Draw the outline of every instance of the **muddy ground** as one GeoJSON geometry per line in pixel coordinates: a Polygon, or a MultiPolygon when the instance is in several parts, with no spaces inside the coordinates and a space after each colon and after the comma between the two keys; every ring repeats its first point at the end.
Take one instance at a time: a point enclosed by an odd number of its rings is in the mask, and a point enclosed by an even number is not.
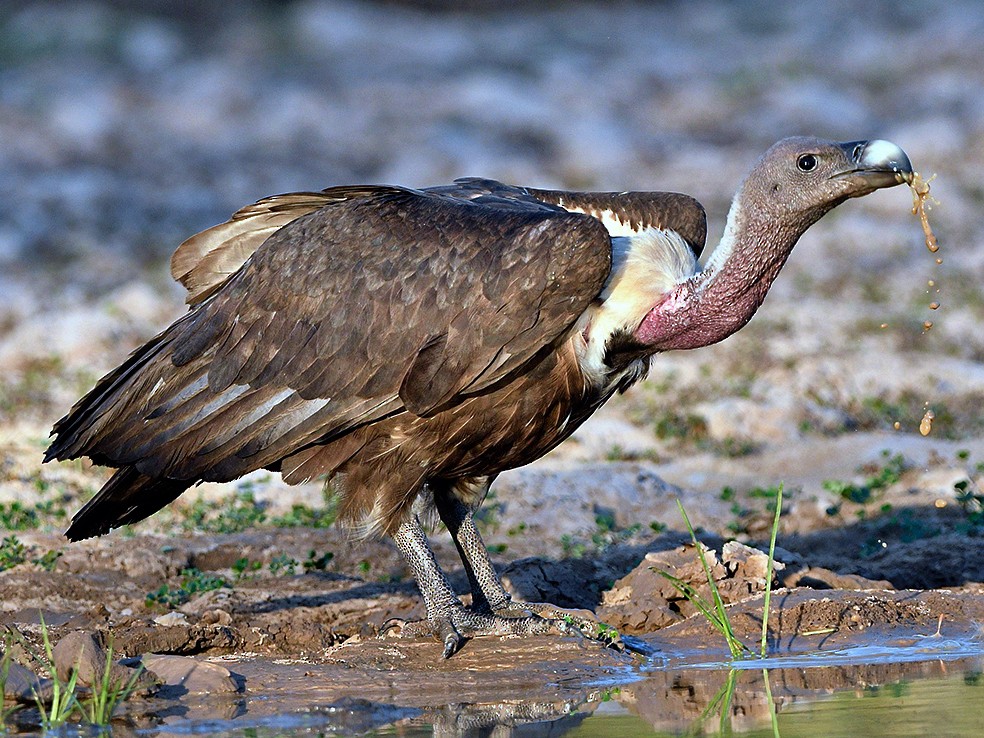
{"type": "MultiPolygon", "coordinates": [[[[575,4],[496,9],[489,4],[353,3],[314,0],[294,3],[241,2],[235,11],[183,3],[8,3],[0,11],[0,532],[0,622],[37,646],[42,616],[55,640],[80,631],[131,659],[159,653],[214,665],[188,677],[187,662],[156,662],[165,690],[133,710],[147,726],[214,717],[271,719],[289,713],[344,724],[353,732],[396,722],[441,725],[451,732],[551,719],[561,733],[613,699],[654,727],[679,730],[717,695],[723,675],[709,671],[680,676],[673,663],[726,658],[723,642],[657,570],[706,586],[677,507],[679,499],[716,559],[714,571],[744,639],[756,641],[764,576],[760,558],[741,546],[765,547],[777,486],[784,489],[771,639],[777,656],[866,644],[939,656],[952,643],[978,643],[984,605],[984,219],[984,13],[978,3],[717,3],[575,4]],[[653,649],[648,659],[567,638],[475,640],[449,662],[439,659],[439,643],[375,638],[385,622],[421,616],[420,601],[394,548],[386,541],[359,542],[329,525],[332,510],[319,485],[288,488],[273,474],[196,488],[155,518],[101,539],[68,545],[60,535],[69,517],[108,475],[85,462],[40,466],[49,428],[97,378],[183,312],[183,294],[167,277],[167,256],[182,239],[265,195],[362,181],[427,186],[470,174],[553,188],[679,190],[698,196],[708,210],[711,243],[719,237],[732,192],[755,158],[777,138],[804,132],[842,140],[885,137],[903,146],[924,176],[935,174],[931,217],[943,250],[930,255],[903,187],[844,204],[804,236],[754,321],[720,346],[657,357],[647,381],[614,400],[556,451],[529,467],[501,475],[482,513],[481,528],[508,587],[519,598],[587,609],[653,649]],[[936,416],[929,436],[919,433],[927,409],[936,416]]],[[[779,700],[789,703],[813,690],[892,682],[902,668],[885,658],[866,673],[785,670],[779,700]]],[[[466,585],[444,530],[436,529],[434,545],[460,590],[466,585]]],[[[749,672],[747,714],[765,714],[764,686],[749,672]]],[[[16,660],[38,671],[25,651],[12,648],[16,660]]],[[[918,668],[944,672],[939,658],[918,668]]]]}

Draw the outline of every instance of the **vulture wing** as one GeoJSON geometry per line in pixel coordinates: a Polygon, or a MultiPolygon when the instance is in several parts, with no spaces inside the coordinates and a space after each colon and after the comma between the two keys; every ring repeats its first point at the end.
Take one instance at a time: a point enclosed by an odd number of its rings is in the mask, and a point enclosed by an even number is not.
{"type": "Polygon", "coordinates": [[[365,423],[406,410],[419,415],[430,415],[504,379],[569,333],[572,324],[602,289],[610,269],[611,247],[608,233],[597,219],[541,205],[503,208],[438,194],[395,188],[338,188],[321,193],[330,204],[292,220],[267,238],[232,277],[209,288],[214,293],[106,377],[58,424],[48,458],[90,457],[98,463],[122,466],[150,478],[227,480],[261,467],[276,466],[284,457],[314,443],[326,443],[365,423]]]}
{"type": "Polygon", "coordinates": [[[345,200],[345,195],[322,192],[303,192],[277,195],[262,199],[237,211],[227,222],[214,226],[187,239],[176,249],[171,260],[171,276],[189,291],[185,302],[190,305],[198,304],[216,291],[232,274],[236,272],[266,239],[279,229],[301,216],[313,212],[330,203],[345,200]]]}

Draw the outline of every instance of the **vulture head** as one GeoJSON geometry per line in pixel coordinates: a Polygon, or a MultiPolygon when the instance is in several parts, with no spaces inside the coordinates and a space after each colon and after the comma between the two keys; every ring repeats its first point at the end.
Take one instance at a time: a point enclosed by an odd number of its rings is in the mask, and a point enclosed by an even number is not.
{"type": "Polygon", "coordinates": [[[882,140],[836,143],[810,137],[794,137],[780,140],[762,156],[741,183],[731,205],[723,237],[702,270],[679,282],[644,316],[633,337],[652,352],[694,348],[721,341],[745,325],[757,309],[800,236],[830,210],[850,198],[865,196],[875,190],[911,181],[914,172],[905,152],[893,143],[882,140]]]}

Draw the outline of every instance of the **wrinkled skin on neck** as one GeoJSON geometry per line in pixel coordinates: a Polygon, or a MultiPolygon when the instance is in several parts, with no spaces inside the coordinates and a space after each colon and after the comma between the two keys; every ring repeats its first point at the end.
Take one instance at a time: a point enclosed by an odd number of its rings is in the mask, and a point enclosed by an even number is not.
{"type": "Polygon", "coordinates": [[[904,182],[908,161],[901,149],[885,142],[838,144],[807,138],[793,138],[779,142],[766,153],[741,184],[730,211],[724,236],[704,269],[665,294],[640,322],[633,337],[654,352],[696,348],[719,342],[744,326],[757,310],[802,233],[844,200],[904,182]],[[805,172],[803,164],[814,164],[805,172]],[[813,157],[812,163],[802,157],[813,157]]]}

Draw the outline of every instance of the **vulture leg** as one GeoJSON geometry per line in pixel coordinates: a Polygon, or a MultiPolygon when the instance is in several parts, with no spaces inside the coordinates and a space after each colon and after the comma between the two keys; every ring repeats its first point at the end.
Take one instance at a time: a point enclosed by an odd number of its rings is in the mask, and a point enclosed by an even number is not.
{"type": "Polygon", "coordinates": [[[444,644],[443,657],[448,658],[459,649],[467,638],[482,635],[526,635],[570,632],[570,627],[562,620],[551,620],[533,616],[509,618],[493,613],[472,611],[465,607],[454,592],[436,560],[418,518],[414,516],[399,527],[394,537],[396,544],[408,563],[423,597],[427,614],[426,621],[405,624],[400,632],[402,636],[413,637],[436,634],[444,644]]]}
{"type": "Polygon", "coordinates": [[[546,603],[531,603],[512,600],[511,596],[505,589],[495,571],[486,547],[474,521],[474,509],[446,489],[435,489],[434,500],[440,516],[450,533],[461,558],[469,581],[472,594],[472,609],[479,613],[488,613],[507,618],[527,618],[532,616],[548,620],[560,620],[574,626],[585,636],[605,643],[621,650],[621,641],[618,632],[601,624],[588,610],[569,610],[546,603]]]}

